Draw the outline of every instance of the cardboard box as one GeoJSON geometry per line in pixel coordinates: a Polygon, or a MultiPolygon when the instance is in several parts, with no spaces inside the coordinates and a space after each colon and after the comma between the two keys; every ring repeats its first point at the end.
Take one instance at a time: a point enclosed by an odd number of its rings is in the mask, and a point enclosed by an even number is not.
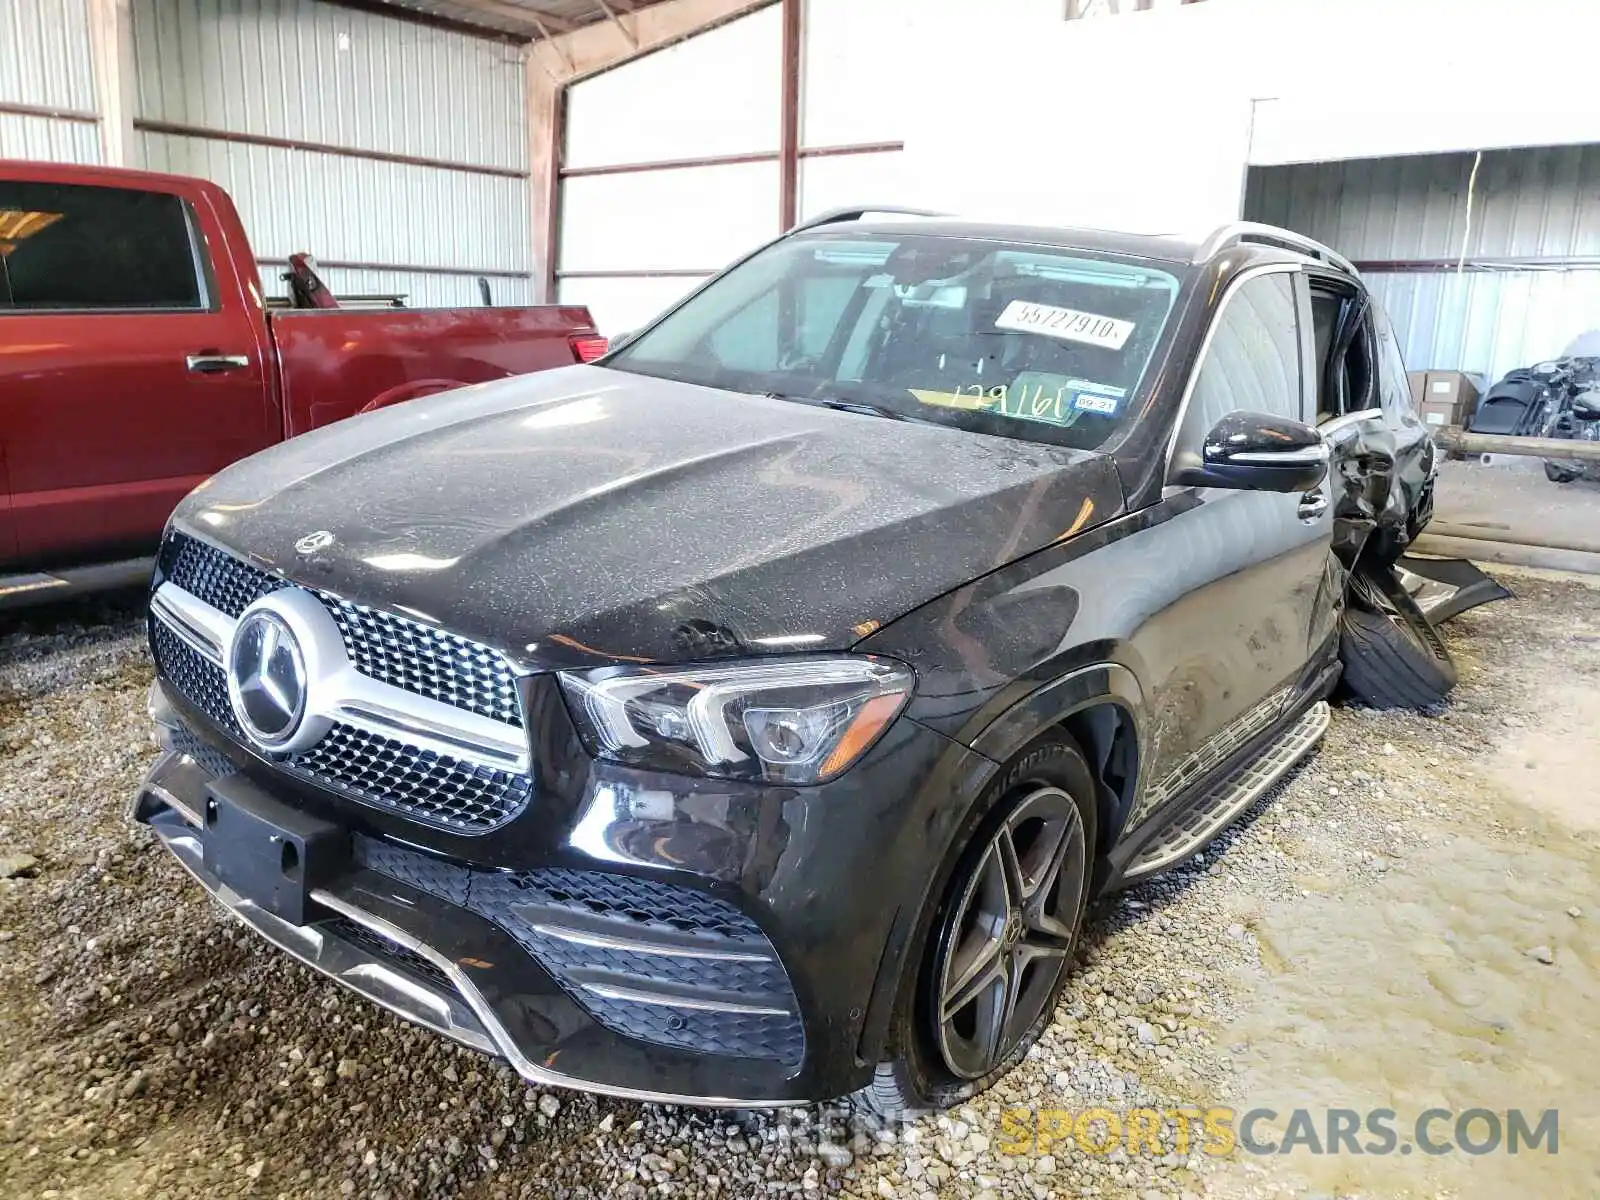
{"type": "MultiPolygon", "coordinates": [[[[1476,382],[1464,372],[1452,371],[1432,371],[1426,373],[1424,392],[1418,408],[1424,422],[1431,426],[1464,426],[1475,411],[1480,397],[1480,389],[1476,382]]],[[[1416,373],[1411,373],[1414,390],[1416,373]]]]}
{"type": "Polygon", "coordinates": [[[1419,410],[1425,398],[1428,372],[1424,371],[1411,371],[1407,373],[1413,407],[1419,410]]]}

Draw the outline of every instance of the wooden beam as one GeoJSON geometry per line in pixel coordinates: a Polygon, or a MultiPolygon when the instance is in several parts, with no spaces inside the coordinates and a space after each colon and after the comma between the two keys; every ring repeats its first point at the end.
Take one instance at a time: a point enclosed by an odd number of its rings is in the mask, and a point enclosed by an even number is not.
{"type": "Polygon", "coordinates": [[[528,128],[529,193],[532,257],[530,276],[532,303],[554,303],[557,298],[555,269],[559,242],[559,204],[564,133],[564,88],[559,75],[551,70],[536,45],[527,49],[526,85],[528,128]]]}
{"type": "Polygon", "coordinates": [[[1436,441],[1443,448],[1469,454],[1504,454],[1586,462],[1600,462],[1600,442],[1541,437],[1472,433],[1453,426],[1432,430],[1436,441]]]}
{"type": "Polygon", "coordinates": [[[532,14],[533,19],[542,36],[543,41],[552,45],[555,49],[569,72],[575,68],[572,58],[562,44],[554,40],[551,32],[537,14],[532,14]]]}
{"type": "Polygon", "coordinates": [[[567,33],[579,27],[569,20],[538,12],[534,9],[504,0],[466,0],[467,6],[489,15],[506,20],[521,22],[525,32],[530,27],[546,29],[556,34],[567,33]]]}

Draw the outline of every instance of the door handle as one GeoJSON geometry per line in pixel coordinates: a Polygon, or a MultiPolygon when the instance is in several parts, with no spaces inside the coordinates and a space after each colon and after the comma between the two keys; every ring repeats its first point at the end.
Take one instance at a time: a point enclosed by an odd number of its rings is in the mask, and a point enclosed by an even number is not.
{"type": "Polygon", "coordinates": [[[1304,493],[1300,499],[1297,512],[1300,520],[1308,524],[1314,523],[1322,517],[1329,507],[1329,500],[1321,491],[1304,493]]]}
{"type": "Polygon", "coordinates": [[[247,369],[250,365],[249,355],[230,355],[214,353],[189,354],[185,360],[187,369],[191,372],[203,374],[213,374],[242,369],[247,369]]]}

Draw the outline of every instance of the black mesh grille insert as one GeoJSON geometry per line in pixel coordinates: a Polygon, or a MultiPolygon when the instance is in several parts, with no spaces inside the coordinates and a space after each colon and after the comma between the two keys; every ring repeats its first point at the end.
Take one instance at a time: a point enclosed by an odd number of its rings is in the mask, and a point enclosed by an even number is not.
{"type": "Polygon", "coordinates": [[[380,959],[385,960],[435,989],[449,993],[455,993],[454,986],[443,972],[427,958],[382,936],[362,925],[341,915],[317,923],[318,927],[380,959]]]}
{"type": "Polygon", "coordinates": [[[172,733],[172,747],[191,758],[208,774],[214,778],[219,778],[236,773],[239,769],[227,755],[204,741],[185,725],[179,725],[172,733]]]}
{"type": "Polygon", "coordinates": [[[285,581],[202,542],[178,533],[170,535],[161,552],[161,572],[180,588],[215,608],[236,619],[248,605],[263,595],[289,585],[285,581]]]}
{"type": "Polygon", "coordinates": [[[363,866],[483,916],[512,936],[597,1022],[625,1036],[695,1052],[798,1064],[804,1056],[804,1033],[791,986],[775,950],[756,923],[733,906],[701,892],[631,877],[559,868],[507,873],[472,869],[360,835],[355,840],[356,858],[363,866]],[[713,1011],[665,1002],[647,1002],[602,995],[583,985],[599,980],[633,990],[735,1000],[787,1011],[771,1013],[713,1011]],[[560,936],[563,931],[578,931],[586,940],[560,936]]]}
{"type": "Polygon", "coordinates": [[[236,737],[241,735],[227,695],[225,676],[222,668],[195,650],[162,621],[152,615],[149,620],[152,653],[158,673],[193,705],[220,727],[236,737]]]}

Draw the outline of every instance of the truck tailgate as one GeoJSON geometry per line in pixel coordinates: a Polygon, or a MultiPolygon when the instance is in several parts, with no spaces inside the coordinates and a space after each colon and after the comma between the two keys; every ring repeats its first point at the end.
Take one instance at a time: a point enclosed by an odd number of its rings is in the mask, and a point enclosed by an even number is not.
{"type": "Polygon", "coordinates": [[[292,436],[366,410],[464,385],[571,364],[579,360],[570,338],[594,333],[594,322],[584,306],[549,306],[514,308],[342,310],[314,309],[268,313],[279,364],[286,436],[292,436]]]}

